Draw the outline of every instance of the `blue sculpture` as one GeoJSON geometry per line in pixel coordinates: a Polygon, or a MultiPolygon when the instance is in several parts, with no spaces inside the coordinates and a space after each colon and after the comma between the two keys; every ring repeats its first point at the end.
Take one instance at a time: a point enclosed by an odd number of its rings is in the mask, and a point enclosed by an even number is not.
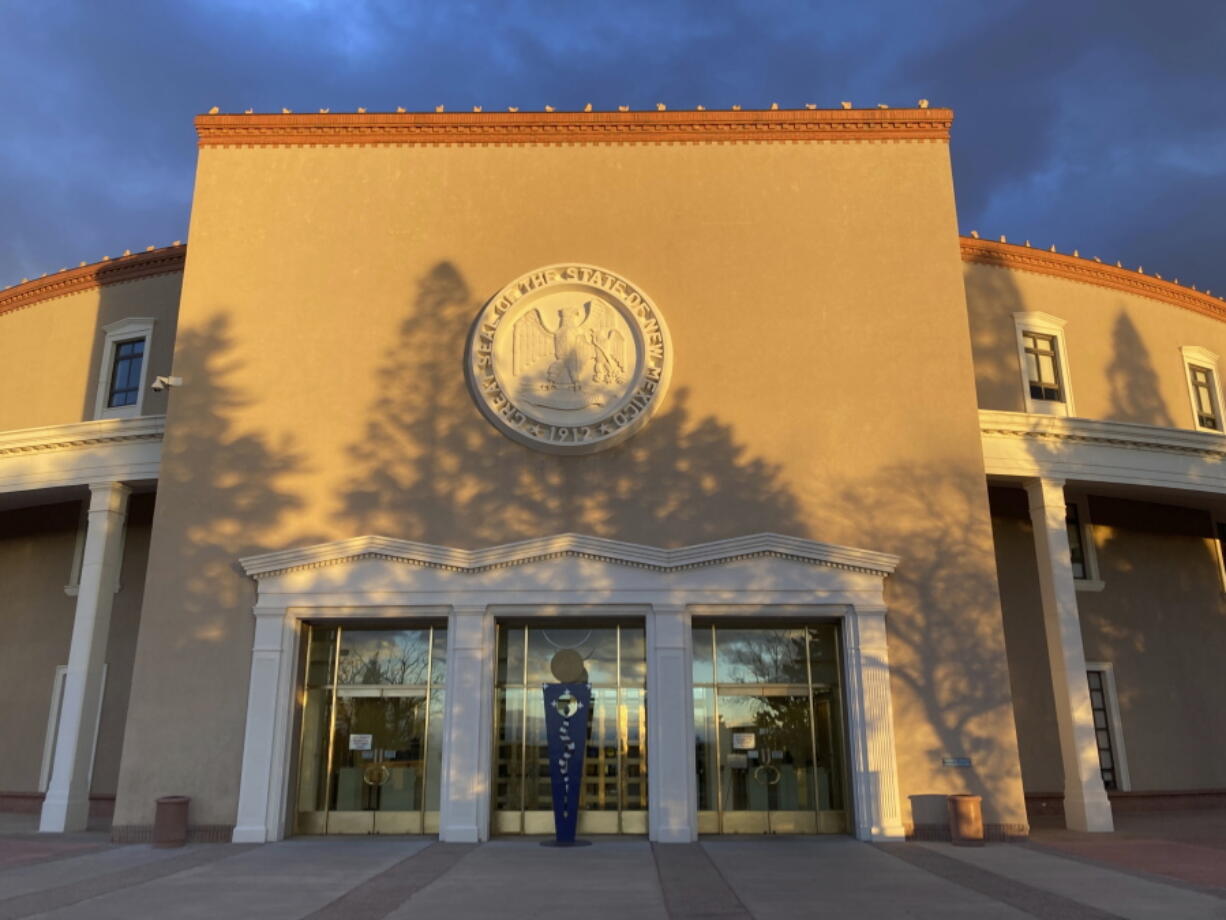
{"type": "Polygon", "coordinates": [[[591,689],[588,683],[569,682],[543,685],[552,795],[555,820],[555,840],[548,843],[558,846],[574,846],[586,843],[575,839],[578,814],[583,788],[583,768],[591,703],[591,689]]]}

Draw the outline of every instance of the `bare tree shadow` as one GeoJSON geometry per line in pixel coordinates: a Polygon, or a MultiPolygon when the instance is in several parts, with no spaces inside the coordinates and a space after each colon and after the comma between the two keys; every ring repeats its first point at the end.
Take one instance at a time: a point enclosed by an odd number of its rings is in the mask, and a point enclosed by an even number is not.
{"type": "Polygon", "coordinates": [[[1027,833],[1009,674],[992,545],[982,481],[945,466],[934,464],[890,466],[868,480],[849,483],[828,510],[856,527],[864,545],[901,555],[902,561],[887,585],[890,674],[897,731],[899,774],[908,778],[913,825],[918,836],[948,836],[944,795],[957,792],[983,796],[984,818],[994,836],[1011,837],[1027,833]],[[969,767],[946,766],[945,758],[969,758],[969,767]]]}
{"type": "Polygon", "coordinates": [[[553,533],[576,532],[668,546],[767,530],[805,537],[809,534],[775,465],[751,456],[733,439],[730,427],[712,417],[693,418],[684,387],[671,393],[666,408],[633,440],[597,454],[578,457],[543,454],[508,440],[484,420],[468,392],[461,362],[467,332],[480,306],[454,264],[441,261],[422,279],[396,341],[391,344],[377,373],[381,394],[369,408],[365,439],[348,449],[354,468],[342,498],[342,516],[352,521],[354,533],[373,533],[468,548],[553,533]]]}

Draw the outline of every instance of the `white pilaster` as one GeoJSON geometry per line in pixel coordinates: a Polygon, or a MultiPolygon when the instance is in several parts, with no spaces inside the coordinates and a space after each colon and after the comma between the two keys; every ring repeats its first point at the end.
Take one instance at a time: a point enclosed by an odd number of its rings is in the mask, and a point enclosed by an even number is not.
{"type": "Polygon", "coordinates": [[[688,843],[697,840],[697,809],[692,677],[692,621],[685,607],[655,605],[647,623],[647,691],[649,839],[662,843],[688,843]]]}
{"type": "Polygon", "coordinates": [[[858,607],[844,621],[845,670],[847,682],[848,735],[851,751],[856,837],[862,840],[904,840],[894,737],[885,616],[885,607],[858,607]]]}
{"type": "Polygon", "coordinates": [[[97,723],[94,717],[101,702],[103,674],[114,590],[122,555],[122,537],[130,488],[118,482],[91,483],[87,529],[51,778],[41,811],[40,832],[84,831],[88,821],[90,779],[97,723]]]}
{"type": "Polygon", "coordinates": [[[476,842],[488,839],[489,833],[493,687],[494,619],[486,607],[454,607],[448,621],[446,690],[442,761],[440,840],[444,842],[476,842]]]}
{"type": "Polygon", "coordinates": [[[288,726],[292,713],[291,697],[292,693],[295,627],[283,606],[257,606],[252,610],[256,617],[236,824],[232,837],[234,843],[262,843],[284,837],[284,793],[287,778],[288,726]]]}
{"type": "Polygon", "coordinates": [[[1086,672],[1085,658],[1067,532],[1064,481],[1052,479],[1032,479],[1025,482],[1032,520],[1044,619],[1064,773],[1064,808],[1067,827],[1083,831],[1109,832],[1113,830],[1111,806],[1103,787],[1086,672]]]}

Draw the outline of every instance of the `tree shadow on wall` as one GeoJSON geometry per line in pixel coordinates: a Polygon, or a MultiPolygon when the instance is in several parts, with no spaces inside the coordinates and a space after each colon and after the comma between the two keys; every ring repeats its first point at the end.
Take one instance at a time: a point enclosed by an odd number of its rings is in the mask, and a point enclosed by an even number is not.
{"type": "Polygon", "coordinates": [[[246,577],[235,579],[238,557],[267,549],[262,535],[303,504],[298,496],[278,485],[286,476],[301,471],[302,457],[288,436],[273,444],[263,433],[239,430],[233,420],[242,416],[252,401],[229,381],[240,366],[228,317],[219,314],[196,326],[182,329],[177,337],[175,372],[185,383],[174,391],[173,425],[169,425],[164,446],[161,487],[168,503],[190,502],[190,526],[176,545],[177,566],[188,575],[184,587],[189,610],[201,618],[196,623],[197,632],[224,628],[224,622],[214,620],[219,608],[250,607],[252,586],[246,577]]]}
{"type": "Polygon", "coordinates": [[[206,790],[213,776],[238,776],[242,745],[217,743],[242,725],[250,668],[255,584],[241,572],[237,558],[267,549],[267,535],[303,502],[283,485],[285,477],[301,470],[302,457],[288,438],[277,441],[236,425],[252,401],[232,380],[241,365],[228,317],[221,314],[178,331],[174,372],[184,383],[173,391],[165,439],[141,627],[141,648],[134,673],[120,799],[128,804],[125,819],[137,824],[151,821],[151,794],[177,792],[201,797],[199,814],[193,805],[193,824],[222,824],[233,820],[232,806],[206,790]],[[163,753],[173,747],[178,753],[172,758],[163,753]]]}
{"type": "Polygon", "coordinates": [[[849,483],[826,509],[835,520],[857,527],[863,545],[900,555],[902,562],[886,583],[888,649],[900,771],[913,778],[911,801],[916,824],[946,825],[944,795],[958,791],[983,796],[986,822],[1020,824],[1025,822],[1009,678],[990,529],[982,480],[939,465],[901,465],[885,468],[870,478],[849,483]],[[944,767],[943,757],[970,757],[969,768],[944,767]]]}
{"type": "Polygon", "coordinates": [[[437,544],[473,548],[544,535],[575,532],[663,546],[682,545],[764,531],[809,536],[777,466],[751,455],[733,439],[730,427],[711,416],[694,418],[685,388],[674,389],[652,421],[629,441],[591,456],[556,456],[515,444],[495,429],[477,409],[464,380],[463,355],[469,328],[481,306],[454,265],[441,261],[420,281],[414,301],[377,373],[381,394],[369,408],[365,438],[348,450],[355,470],[343,494],[342,514],[352,520],[354,532],[393,536],[437,544]]]}
{"type": "Polygon", "coordinates": [[[1173,427],[1174,422],[1161,395],[1158,375],[1153,366],[1149,352],[1131,319],[1122,308],[1115,321],[1112,334],[1113,357],[1106,369],[1110,392],[1109,420],[1173,427]]]}

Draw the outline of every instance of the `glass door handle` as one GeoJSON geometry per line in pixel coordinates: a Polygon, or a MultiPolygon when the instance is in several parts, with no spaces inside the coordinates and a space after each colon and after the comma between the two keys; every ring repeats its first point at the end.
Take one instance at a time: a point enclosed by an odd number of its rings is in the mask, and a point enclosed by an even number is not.
{"type": "Polygon", "coordinates": [[[368,785],[376,787],[382,786],[390,778],[391,772],[389,768],[384,764],[373,764],[366,767],[363,774],[363,781],[368,785]]]}
{"type": "Polygon", "coordinates": [[[765,764],[757,767],[754,771],[753,775],[755,780],[762,785],[772,786],[778,784],[781,779],[781,772],[776,766],[769,764],[765,764]],[[768,778],[763,778],[765,773],[768,778]]]}

